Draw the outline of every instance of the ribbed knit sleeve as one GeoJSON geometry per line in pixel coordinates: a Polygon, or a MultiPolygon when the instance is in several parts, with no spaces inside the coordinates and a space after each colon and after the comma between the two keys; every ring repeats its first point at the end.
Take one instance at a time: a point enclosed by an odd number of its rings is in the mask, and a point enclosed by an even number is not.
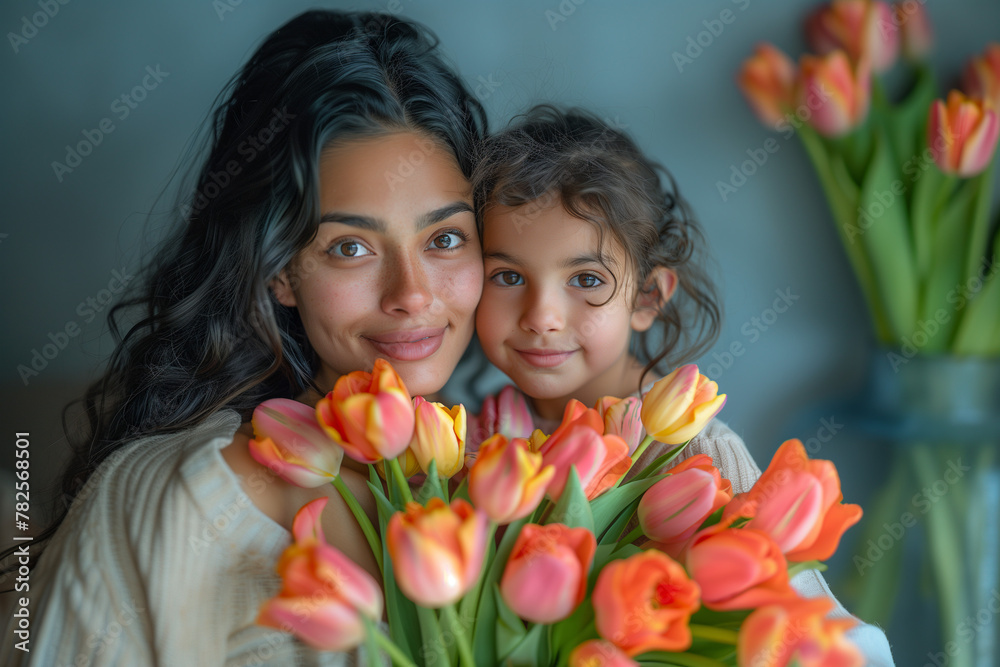
{"type": "Polygon", "coordinates": [[[230,442],[241,421],[236,412],[222,411],[194,429],[177,434],[147,438],[128,445],[104,462],[84,488],[32,573],[30,583],[31,637],[30,654],[5,645],[0,664],[63,665],[355,665],[355,655],[316,652],[288,634],[253,624],[260,605],[281,588],[274,564],[291,539],[289,533],[255,507],[222,457],[219,449],[230,442]]]}

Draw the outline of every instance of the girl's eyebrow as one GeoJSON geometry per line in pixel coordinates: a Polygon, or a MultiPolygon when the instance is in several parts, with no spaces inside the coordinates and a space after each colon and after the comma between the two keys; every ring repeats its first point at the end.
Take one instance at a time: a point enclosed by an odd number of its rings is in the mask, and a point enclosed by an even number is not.
{"type": "Polygon", "coordinates": [[[589,253],[591,254],[582,255],[568,259],[562,262],[561,266],[565,268],[573,268],[584,265],[595,264],[602,265],[602,263],[600,255],[596,253],[589,253]]]}
{"type": "Polygon", "coordinates": [[[523,264],[520,260],[509,254],[504,252],[488,252],[484,254],[484,259],[492,259],[517,266],[521,266],[523,264]]]}
{"type": "MultiPolygon", "coordinates": [[[[381,233],[385,233],[388,227],[385,221],[379,218],[368,216],[332,211],[324,214],[320,219],[320,223],[331,222],[344,224],[361,229],[381,233]]],[[[416,221],[417,232],[460,213],[468,212],[474,214],[473,208],[466,201],[455,201],[419,216],[416,221]]]]}

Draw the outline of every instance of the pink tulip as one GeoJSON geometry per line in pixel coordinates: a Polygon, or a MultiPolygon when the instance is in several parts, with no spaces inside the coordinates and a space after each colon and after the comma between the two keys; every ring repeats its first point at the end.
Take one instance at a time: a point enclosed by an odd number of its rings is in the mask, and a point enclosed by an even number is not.
{"type": "Polygon", "coordinates": [[[929,52],[933,43],[933,32],[931,23],[923,2],[916,0],[905,0],[892,5],[896,24],[900,26],[902,51],[905,57],[913,62],[923,59],[929,52]]]}
{"type": "Polygon", "coordinates": [[[643,496],[638,506],[637,515],[644,534],[658,543],[657,547],[675,558],[679,558],[687,543],[708,517],[732,499],[731,482],[722,478],[717,468],[713,467],[711,457],[705,454],[699,454],[688,458],[669,470],[670,476],[654,484],[643,496]]]}
{"type": "Polygon", "coordinates": [[[386,543],[399,587],[409,599],[424,607],[438,608],[454,603],[472,588],[478,580],[486,552],[488,519],[486,514],[475,509],[463,499],[454,499],[449,507],[439,497],[432,497],[425,507],[413,502],[407,503],[406,510],[392,515],[386,531],[386,543]]]}
{"type": "Polygon", "coordinates": [[[290,631],[314,648],[329,651],[347,651],[359,645],[366,638],[362,615],[374,621],[381,619],[383,603],[381,589],[372,577],[338,550],[326,543],[320,521],[320,516],[328,498],[319,498],[300,508],[293,522],[293,542],[282,555],[276,568],[284,584],[279,594],[263,605],[256,620],[258,624],[290,631]]]}
{"type": "Polygon", "coordinates": [[[927,142],[936,163],[943,173],[971,177],[983,171],[992,160],[997,145],[999,128],[997,112],[990,103],[967,97],[959,91],[952,90],[948,95],[947,102],[936,100],[931,106],[927,130],[927,142]]]}
{"type": "Polygon", "coordinates": [[[501,434],[496,434],[484,442],[469,472],[468,481],[469,496],[476,508],[484,512],[496,523],[504,525],[532,513],[543,498],[547,488],[556,471],[553,466],[544,466],[541,453],[531,451],[527,440],[520,438],[508,440],[501,434]]]}
{"type": "Polygon", "coordinates": [[[883,72],[891,68],[897,57],[899,45],[899,29],[892,9],[884,2],[865,0],[835,0],[819,7],[806,19],[805,32],[812,49],[822,56],[837,50],[843,50],[854,64],[867,60],[875,72],[883,72]]]}
{"type": "Polygon", "coordinates": [[[320,426],[344,449],[348,456],[362,463],[374,463],[384,458],[395,458],[407,448],[413,435],[415,418],[410,396],[402,380],[388,362],[382,359],[376,359],[372,373],[355,371],[338,379],[332,392],[318,402],[316,412],[320,426]]]}
{"type": "Polygon", "coordinates": [[[863,654],[845,635],[858,622],[853,617],[832,619],[826,617],[835,605],[829,597],[810,598],[796,598],[757,608],[744,620],[739,632],[737,651],[739,664],[757,667],[783,667],[794,664],[804,667],[860,667],[867,663],[863,654]]]}
{"type": "Polygon", "coordinates": [[[785,54],[773,46],[765,43],[757,46],[754,54],[744,62],[737,76],[738,85],[754,112],[763,124],[774,127],[781,122],[795,104],[794,91],[795,66],[785,54]]]}
{"type": "Polygon", "coordinates": [[[439,477],[450,478],[464,466],[466,427],[466,410],[461,404],[448,409],[442,404],[429,402],[419,396],[413,399],[415,415],[415,426],[412,440],[409,447],[424,473],[428,472],[431,460],[436,462],[437,473],[439,477]]]}
{"type": "Polygon", "coordinates": [[[963,72],[962,85],[969,97],[978,98],[989,101],[994,110],[1000,111],[1000,43],[990,43],[982,55],[972,59],[968,62],[963,72]]]}
{"type": "Polygon", "coordinates": [[[569,667],[640,667],[638,663],[629,657],[609,641],[592,639],[577,646],[569,655],[569,667]]]}
{"type": "Polygon", "coordinates": [[[294,400],[278,398],[265,401],[254,410],[252,421],[255,437],[248,442],[251,456],[259,463],[269,468],[285,481],[301,487],[313,488],[332,481],[339,473],[344,451],[336,442],[330,439],[317,423],[314,409],[294,400]]]}
{"type": "Polygon", "coordinates": [[[718,395],[718,385],[699,373],[697,365],[689,364],[677,369],[658,381],[642,399],[641,418],[647,433],[660,442],[667,444],[683,444],[695,436],[715,417],[725,404],[726,394],[718,395]]]}
{"type": "Polygon", "coordinates": [[[561,524],[538,525],[528,524],[523,526],[507,561],[500,585],[501,596],[508,607],[522,618],[535,623],[554,623],[568,617],[585,597],[588,573],[596,550],[596,540],[593,534],[584,528],[570,528],[561,524]]]}
{"type": "Polygon", "coordinates": [[[480,415],[476,418],[470,417],[470,423],[468,448],[474,453],[481,444],[493,435],[498,433],[504,435],[507,439],[518,438],[528,438],[534,429],[533,419],[525,396],[512,385],[507,385],[495,396],[487,396],[482,405],[480,415]]]}
{"type": "Polygon", "coordinates": [[[629,457],[633,454],[644,437],[645,433],[640,414],[641,400],[633,396],[623,399],[612,397],[605,397],[599,400],[595,408],[604,419],[604,433],[621,437],[627,443],[629,457]]]}
{"type": "Polygon", "coordinates": [[[542,444],[540,450],[543,466],[554,466],[555,473],[547,488],[549,496],[556,501],[562,496],[571,468],[575,467],[581,485],[588,499],[594,499],[613,485],[628,472],[632,460],[628,457],[628,445],[619,436],[605,435],[585,424],[575,424],[564,430],[560,427],[542,444]]]}
{"type": "Polygon", "coordinates": [[[809,123],[821,134],[831,137],[843,135],[860,125],[866,118],[870,103],[870,69],[867,60],[863,59],[853,67],[843,51],[835,51],[822,57],[803,55],[800,61],[798,88],[798,102],[810,109],[809,123]]]}

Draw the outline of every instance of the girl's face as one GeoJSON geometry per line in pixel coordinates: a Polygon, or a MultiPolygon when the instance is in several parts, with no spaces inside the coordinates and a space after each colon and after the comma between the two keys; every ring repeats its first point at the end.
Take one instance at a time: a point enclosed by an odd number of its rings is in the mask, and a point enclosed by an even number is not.
{"type": "Polygon", "coordinates": [[[324,152],[320,165],[320,223],[315,240],[298,254],[272,285],[278,301],[299,311],[309,340],[322,362],[316,382],[329,391],[339,376],[355,370],[370,370],[378,357],[389,360],[414,395],[437,392],[451,375],[470,340],[483,280],[483,268],[469,184],[448,149],[420,135],[405,132],[339,143],[324,152]]]}
{"type": "Polygon", "coordinates": [[[604,245],[609,265],[614,267],[620,283],[614,297],[614,276],[598,261],[599,235],[595,225],[568,214],[558,197],[549,202],[541,200],[517,207],[496,206],[486,212],[484,224],[485,285],[477,313],[477,332],[486,356],[531,398],[542,417],[558,418],[568,398],[577,398],[589,406],[605,395],[625,396],[636,389],[642,369],[628,352],[631,332],[644,327],[633,316],[630,297],[636,290],[621,247],[606,235],[604,245]]]}

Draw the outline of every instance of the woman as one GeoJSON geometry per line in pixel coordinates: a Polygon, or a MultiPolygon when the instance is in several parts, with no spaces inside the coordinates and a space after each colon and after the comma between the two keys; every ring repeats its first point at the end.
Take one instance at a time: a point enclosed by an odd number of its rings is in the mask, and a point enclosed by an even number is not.
{"type": "MultiPolygon", "coordinates": [[[[64,478],[65,497],[76,501],[45,535],[52,538],[31,577],[30,653],[6,646],[2,664],[347,664],[353,656],[315,653],[286,634],[253,624],[259,605],[281,587],[272,567],[286,545],[295,510],[322,493],[331,497],[323,518],[330,542],[370,570],[377,571],[362,535],[335,491],[292,488],[248,458],[249,415],[266,398],[285,396],[313,404],[346,371],[370,368],[376,356],[389,357],[414,394],[436,393],[450,376],[473,333],[473,314],[482,288],[482,264],[468,179],[476,146],[485,130],[485,113],[452,70],[441,62],[434,38],[420,26],[379,14],[314,11],[302,14],[273,33],[232,81],[215,113],[212,146],[177,234],[149,268],[146,292],[120,306],[139,306],[145,316],[122,337],[101,380],[91,387],[85,400],[90,426],[64,478]]],[[[344,469],[343,478],[375,517],[363,472],[344,469]]]]}

